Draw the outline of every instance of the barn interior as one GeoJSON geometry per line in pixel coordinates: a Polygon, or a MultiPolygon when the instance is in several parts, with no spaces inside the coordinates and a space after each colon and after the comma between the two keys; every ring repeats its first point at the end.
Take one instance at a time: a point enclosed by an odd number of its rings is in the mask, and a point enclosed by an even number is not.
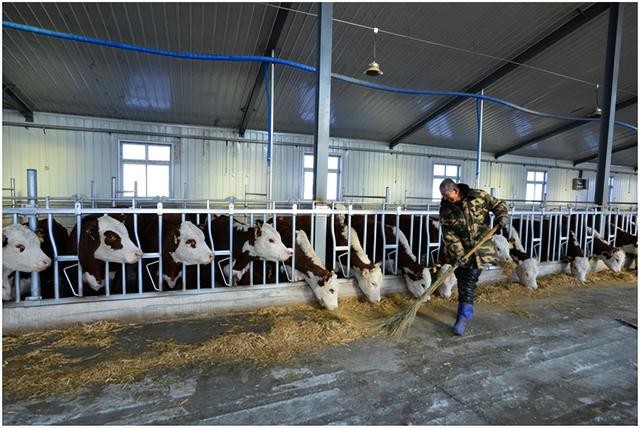
{"type": "MultiPolygon", "coordinates": [[[[3,424],[247,424],[445,425],[592,424],[637,425],[637,216],[638,212],[637,85],[637,3],[311,3],[59,3],[3,2],[3,124],[2,141],[3,227],[20,222],[37,232],[38,219],[49,229],[38,235],[44,249],[56,220],[70,241],[46,252],[52,267],[40,273],[21,272],[3,279],[3,424]],[[381,303],[372,303],[353,272],[351,253],[330,235],[335,222],[365,215],[403,230],[418,263],[431,272],[428,282],[434,284],[442,271],[438,185],[447,177],[505,201],[527,252],[539,265],[537,290],[524,283],[518,273],[504,265],[486,268],[480,279],[478,311],[465,337],[450,336],[458,298],[437,293],[421,307],[407,335],[391,339],[370,326],[417,301],[400,269],[401,240],[395,236],[381,252],[381,303]],[[324,264],[337,274],[340,304],[329,311],[311,284],[289,276],[283,263],[252,262],[246,287],[231,280],[233,247],[214,247],[212,218],[230,215],[228,230],[255,227],[256,221],[313,216],[310,243],[324,264]],[[102,287],[93,291],[83,274],[81,235],[87,218],[105,214],[124,220],[132,245],[142,251],[135,263],[105,262],[102,287]],[[144,234],[166,238],[171,216],[200,225],[213,259],[209,267],[181,265],[175,286],[163,276],[163,247],[146,247],[144,234]],[[569,228],[589,263],[586,282],[572,277],[569,228]],[[624,264],[613,270],[596,248],[601,244],[623,253],[624,264]]],[[[366,234],[359,237],[372,261],[382,235],[366,234]]],[[[282,233],[282,243],[293,252],[298,245],[282,233]]]]}

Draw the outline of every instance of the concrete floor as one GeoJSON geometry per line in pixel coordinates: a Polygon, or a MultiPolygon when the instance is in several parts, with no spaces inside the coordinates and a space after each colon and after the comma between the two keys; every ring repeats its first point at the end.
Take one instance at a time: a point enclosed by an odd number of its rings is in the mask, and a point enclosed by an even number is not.
{"type": "MultiPolygon", "coordinates": [[[[490,305],[478,305],[476,316],[463,338],[452,337],[450,332],[455,302],[448,307],[423,307],[407,336],[400,339],[371,338],[302,354],[288,362],[262,367],[249,363],[216,362],[204,365],[151,371],[142,380],[124,387],[115,384],[84,389],[74,394],[20,402],[4,396],[2,424],[127,425],[152,424],[259,425],[283,424],[382,425],[565,425],[592,424],[637,425],[637,330],[614,320],[620,317],[637,325],[637,288],[635,284],[613,285],[572,289],[545,299],[522,299],[517,311],[490,305]]],[[[141,341],[149,338],[198,343],[210,334],[211,320],[153,325],[135,336],[141,341]]]]}

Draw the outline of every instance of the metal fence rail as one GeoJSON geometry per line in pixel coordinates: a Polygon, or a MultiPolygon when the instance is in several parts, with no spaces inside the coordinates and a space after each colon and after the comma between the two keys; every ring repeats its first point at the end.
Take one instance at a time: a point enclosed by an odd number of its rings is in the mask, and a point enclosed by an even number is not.
{"type": "MultiPolygon", "coordinates": [[[[381,260],[391,264],[393,274],[398,274],[398,259],[399,237],[389,243],[379,224],[386,224],[401,230],[406,236],[410,247],[419,262],[424,265],[433,265],[439,262],[442,234],[438,221],[438,209],[418,210],[398,206],[393,209],[358,209],[352,203],[346,206],[334,205],[330,212],[314,207],[302,208],[294,203],[285,208],[273,203],[270,208],[238,208],[232,204],[215,201],[170,201],[167,205],[157,201],[153,207],[141,207],[139,201],[133,199],[128,206],[114,207],[98,207],[96,201],[67,200],[45,198],[36,200],[37,206],[3,207],[3,224],[31,221],[46,218],[53,250],[52,259],[53,281],[41,287],[53,287],[51,303],[67,303],[83,296],[82,275],[78,254],[64,253],[60,243],[56,242],[52,229],[54,219],[68,229],[76,226],[76,235],[69,238],[79,244],[83,218],[89,214],[131,215],[133,219],[132,241],[145,253],[135,265],[120,265],[121,294],[133,298],[145,297],[167,290],[162,274],[163,215],[179,214],[184,222],[186,216],[195,217],[195,222],[204,226],[206,238],[215,256],[210,266],[198,265],[194,270],[183,265],[180,291],[188,293],[188,285],[200,292],[216,292],[228,287],[223,267],[231,279],[233,246],[234,221],[252,225],[258,218],[266,223],[270,219],[278,230],[277,216],[290,217],[293,223],[292,237],[283,236],[283,243],[295,242],[295,220],[300,216],[329,215],[330,235],[330,263],[338,274],[339,261],[347,262],[342,274],[350,276],[350,233],[347,246],[336,246],[336,238],[333,228],[338,215],[344,215],[345,223],[350,227],[355,216],[362,216],[365,226],[371,218],[377,225],[369,235],[366,225],[359,237],[364,249],[373,248],[368,254],[373,262],[381,260]],[[159,250],[146,252],[141,246],[139,216],[144,214],[156,216],[159,250]],[[224,232],[212,230],[212,219],[220,215],[229,216],[229,226],[224,232]],[[213,248],[214,233],[226,233],[230,244],[228,249],[213,248]],[[158,264],[158,277],[152,277],[149,265],[158,264]],[[127,292],[127,279],[137,285],[135,292],[127,292]],[[143,291],[145,281],[150,281],[155,291],[143,291]],[[375,254],[378,241],[382,240],[382,254],[375,254]],[[64,286],[74,297],[61,297],[64,286]],[[75,270],[76,275],[68,274],[75,270]]],[[[529,255],[550,262],[561,262],[566,255],[570,230],[574,232],[586,256],[592,255],[596,230],[609,242],[613,244],[619,231],[637,235],[637,209],[601,208],[547,210],[543,209],[521,210],[512,207],[509,212],[512,226],[518,233],[529,255]]],[[[249,287],[267,285],[267,262],[251,262],[249,287]],[[262,263],[262,281],[258,285],[254,279],[254,263],[262,263]]],[[[268,286],[289,286],[292,280],[280,273],[279,265],[275,264],[275,283],[268,286]]],[[[112,295],[109,263],[106,261],[104,295],[97,297],[107,299],[112,295]]],[[[16,292],[15,305],[30,305],[30,301],[21,301],[20,293],[16,292]]],[[[20,274],[16,273],[13,283],[15,290],[20,290],[20,274]]],[[[32,289],[31,299],[36,299],[43,293],[32,289]]],[[[383,274],[388,274],[383,261],[383,274]]],[[[313,243],[313,227],[309,238],[313,243]]]]}

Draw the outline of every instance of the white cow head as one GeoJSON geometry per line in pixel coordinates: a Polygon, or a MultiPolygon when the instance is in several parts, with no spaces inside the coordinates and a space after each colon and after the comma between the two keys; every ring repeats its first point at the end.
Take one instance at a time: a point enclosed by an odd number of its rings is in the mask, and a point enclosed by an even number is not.
{"type": "MultiPolygon", "coordinates": [[[[94,254],[95,259],[105,261],[119,263],[136,263],[142,255],[142,251],[130,240],[127,230],[123,223],[107,215],[104,215],[98,218],[98,231],[97,235],[100,243],[94,254]]],[[[92,236],[96,235],[95,230],[90,229],[96,226],[90,226],[89,232],[92,236]]]]}
{"type": "Polygon", "coordinates": [[[14,224],[3,227],[2,233],[3,241],[3,258],[2,262],[3,268],[3,300],[11,300],[14,295],[13,287],[8,277],[13,271],[32,272],[39,272],[45,269],[51,265],[51,259],[40,249],[40,241],[37,235],[26,226],[18,224],[14,224]]]}
{"type": "MultiPolygon", "coordinates": [[[[380,292],[383,282],[383,277],[380,263],[376,263],[372,268],[365,267],[361,269],[354,265],[353,271],[359,287],[371,303],[379,303],[381,299],[380,292]]],[[[370,266],[372,265],[368,256],[362,247],[358,236],[354,229],[350,227],[351,243],[351,247],[355,253],[354,256],[358,258],[363,263],[370,266]]],[[[346,226],[342,232],[345,239],[348,239],[347,230],[346,226]]],[[[343,206],[339,204],[335,207],[343,206]]]]}
{"type": "Polygon", "coordinates": [[[337,275],[332,271],[327,271],[323,277],[318,277],[311,272],[303,273],[305,280],[322,306],[329,310],[335,310],[338,306],[338,287],[339,285],[337,275]]]}
{"type": "Polygon", "coordinates": [[[298,248],[303,254],[307,263],[307,268],[299,270],[302,263],[298,263],[299,259],[297,259],[294,280],[298,280],[302,279],[311,287],[312,291],[322,306],[330,310],[335,310],[338,306],[338,288],[339,284],[335,273],[326,269],[318,256],[315,252],[305,232],[301,230],[296,230],[296,244],[298,248]]]}
{"type": "Polygon", "coordinates": [[[495,244],[496,250],[496,260],[498,264],[503,264],[511,260],[509,252],[509,244],[508,239],[501,235],[494,235],[492,238],[493,243],[495,244]]]}
{"type": "MultiPolygon", "coordinates": [[[[447,298],[447,299],[451,297],[452,291],[454,286],[457,286],[457,280],[454,274],[450,274],[444,282],[438,289],[440,296],[447,298]]],[[[448,264],[443,264],[437,272],[436,277],[439,278],[445,274],[448,270],[452,268],[452,265],[448,264]]]]}
{"type": "Polygon", "coordinates": [[[383,283],[383,277],[380,265],[380,263],[376,263],[372,269],[364,268],[362,271],[354,266],[353,271],[359,287],[371,303],[379,303],[381,299],[380,290],[383,283]]]}
{"type": "Polygon", "coordinates": [[[431,276],[428,268],[423,268],[418,272],[414,272],[408,267],[403,267],[402,272],[406,285],[411,294],[418,298],[422,296],[431,284],[431,276]]]}
{"type": "Polygon", "coordinates": [[[213,254],[210,248],[206,243],[203,231],[198,227],[189,221],[184,221],[180,226],[179,231],[174,231],[173,238],[174,244],[177,245],[173,251],[168,251],[174,261],[186,265],[205,264],[210,263],[213,258],[213,254]]]}
{"type": "Polygon", "coordinates": [[[51,260],[40,248],[41,243],[37,235],[26,226],[18,224],[14,224],[3,227],[2,233],[3,239],[3,269],[8,269],[12,271],[33,272],[39,272],[45,269],[51,265],[51,260]]]}
{"type": "Polygon", "coordinates": [[[254,234],[252,239],[244,243],[242,250],[249,253],[253,257],[257,257],[264,260],[276,262],[281,261],[285,261],[291,257],[292,251],[285,246],[282,242],[281,236],[272,225],[266,224],[257,219],[254,229],[254,234]]]}
{"type": "Polygon", "coordinates": [[[516,271],[520,283],[531,289],[537,289],[537,278],[539,271],[539,261],[535,258],[530,258],[519,262],[516,271]]]}
{"type": "Polygon", "coordinates": [[[586,279],[586,276],[590,268],[589,258],[585,257],[575,257],[571,262],[570,267],[572,276],[573,276],[580,281],[584,283],[586,279]]]}
{"type": "Polygon", "coordinates": [[[613,253],[606,252],[601,255],[603,261],[608,268],[614,272],[620,272],[622,268],[625,261],[625,254],[623,250],[616,248],[613,253]]]}

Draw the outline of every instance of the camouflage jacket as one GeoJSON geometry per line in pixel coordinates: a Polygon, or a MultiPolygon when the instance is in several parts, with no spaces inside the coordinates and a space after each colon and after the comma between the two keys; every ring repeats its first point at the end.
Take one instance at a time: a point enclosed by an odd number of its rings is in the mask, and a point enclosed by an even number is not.
{"type": "MultiPolygon", "coordinates": [[[[495,215],[494,223],[508,215],[508,209],[506,204],[503,200],[493,197],[485,191],[478,189],[471,189],[465,184],[459,183],[458,185],[464,198],[458,203],[453,203],[443,198],[440,207],[440,218],[445,246],[444,251],[444,261],[453,264],[471,249],[484,235],[490,228],[490,211],[495,215]]],[[[481,269],[496,262],[496,249],[493,241],[489,240],[478,249],[474,255],[478,268],[481,269]]],[[[466,267],[472,267],[471,262],[466,267]]]]}

